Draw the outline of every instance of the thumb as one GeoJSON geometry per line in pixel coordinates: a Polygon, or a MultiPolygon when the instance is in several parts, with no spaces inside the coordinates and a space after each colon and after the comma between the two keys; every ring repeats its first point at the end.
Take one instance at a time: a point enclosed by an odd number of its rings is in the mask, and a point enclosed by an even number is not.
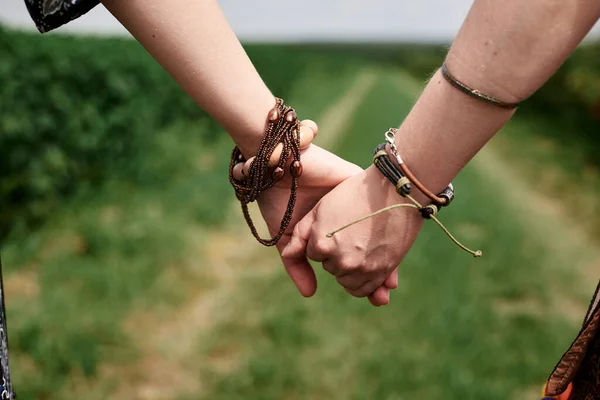
{"type": "Polygon", "coordinates": [[[311,230],[315,217],[315,207],[307,214],[295,225],[290,241],[283,249],[281,253],[281,258],[294,258],[305,257],[306,249],[308,242],[310,238],[311,230]]]}
{"type": "Polygon", "coordinates": [[[308,241],[310,237],[311,226],[314,219],[312,210],[299,222],[296,225],[290,240],[281,250],[281,258],[284,266],[288,274],[300,292],[305,297],[310,297],[315,294],[317,287],[317,281],[314,271],[305,254],[308,241]]]}
{"type": "Polygon", "coordinates": [[[285,257],[281,257],[284,266],[288,274],[301,294],[305,297],[311,297],[316,293],[317,287],[317,283],[316,276],[312,267],[308,261],[305,255],[293,258],[285,257]]]}
{"type": "Polygon", "coordinates": [[[389,289],[396,289],[398,286],[398,268],[397,268],[392,271],[392,272],[386,279],[384,282],[383,286],[384,286],[389,289]]]}

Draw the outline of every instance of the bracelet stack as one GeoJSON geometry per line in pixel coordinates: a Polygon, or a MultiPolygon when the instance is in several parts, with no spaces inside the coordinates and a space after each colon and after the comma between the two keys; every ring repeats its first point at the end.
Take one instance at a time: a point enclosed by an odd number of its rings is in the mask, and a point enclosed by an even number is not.
{"type": "Polygon", "coordinates": [[[397,208],[413,208],[418,210],[423,218],[433,220],[456,245],[475,257],[479,257],[483,254],[480,250],[474,251],[466,247],[456,239],[436,217],[437,213],[444,207],[449,206],[455,197],[453,185],[451,183],[439,194],[435,195],[424,186],[415,176],[401,158],[395,143],[395,136],[399,130],[391,127],[385,135],[386,142],[378,145],[374,152],[373,162],[376,167],[394,186],[398,194],[403,197],[408,199],[411,203],[402,203],[389,206],[353,221],[325,235],[331,238],[337,233],[353,225],[382,213],[397,208]],[[419,190],[427,197],[433,201],[430,204],[422,205],[410,195],[414,185],[419,190]]]}
{"type": "Polygon", "coordinates": [[[454,188],[451,182],[440,194],[435,195],[422,184],[410,170],[399,154],[395,141],[395,137],[398,132],[397,128],[391,128],[385,133],[386,142],[378,145],[374,152],[373,163],[378,169],[396,188],[397,193],[403,197],[408,198],[419,211],[424,219],[433,219],[457,245],[477,258],[482,255],[481,251],[473,251],[467,248],[455,239],[436,217],[437,213],[444,207],[449,206],[455,197],[454,188]],[[420,191],[432,201],[430,204],[423,206],[411,196],[412,186],[416,187],[420,191]],[[388,152],[388,147],[391,155],[388,152]]]}
{"type": "Polygon", "coordinates": [[[237,145],[233,150],[229,170],[229,179],[241,204],[244,217],[252,233],[258,242],[266,246],[274,246],[282,236],[291,221],[296,199],[296,193],[298,185],[298,179],[301,175],[303,170],[300,158],[300,135],[299,124],[295,110],[284,104],[283,100],[276,98],[276,106],[268,113],[266,131],[256,155],[250,160],[246,160],[237,145]],[[278,232],[272,239],[264,239],[260,237],[249,213],[248,204],[256,200],[262,192],[272,187],[284,177],[288,165],[292,179],[290,197],[278,232]],[[275,150],[281,144],[281,155],[275,166],[269,166],[269,161],[275,150]],[[241,171],[242,179],[236,179],[237,174],[237,170],[241,171]]]}

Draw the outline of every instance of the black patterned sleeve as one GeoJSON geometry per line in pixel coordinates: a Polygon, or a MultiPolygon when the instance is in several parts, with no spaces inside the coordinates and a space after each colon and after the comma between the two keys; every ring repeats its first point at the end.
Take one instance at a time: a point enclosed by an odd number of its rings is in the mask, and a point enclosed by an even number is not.
{"type": "Polygon", "coordinates": [[[77,18],[86,13],[94,7],[99,4],[100,0],[24,0],[29,12],[39,31],[43,33],[50,31],[63,25],[77,18]]]}

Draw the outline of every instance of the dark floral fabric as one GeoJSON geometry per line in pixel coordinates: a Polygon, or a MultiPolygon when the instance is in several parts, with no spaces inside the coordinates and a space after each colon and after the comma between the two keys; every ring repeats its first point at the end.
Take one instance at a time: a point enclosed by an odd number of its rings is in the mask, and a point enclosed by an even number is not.
{"type": "Polygon", "coordinates": [[[542,400],[549,400],[560,398],[559,394],[565,392],[567,385],[571,384],[572,390],[568,400],[600,400],[600,282],[599,282],[585,319],[581,330],[568,351],[564,354],[552,373],[547,383],[545,391],[547,397],[542,400]]]}
{"type": "Polygon", "coordinates": [[[600,399],[600,331],[597,333],[590,346],[575,378],[573,383],[574,389],[570,400],[596,400],[600,399]]]}
{"type": "Polygon", "coordinates": [[[2,278],[2,263],[0,259],[0,400],[11,400],[15,398],[15,393],[13,392],[10,375],[8,356],[8,341],[6,323],[6,319],[4,299],[4,292],[2,278]]]}
{"type": "Polygon", "coordinates": [[[39,31],[43,33],[50,31],[63,25],[77,18],[86,13],[94,7],[99,4],[100,0],[24,0],[31,17],[35,23],[39,31]]]}

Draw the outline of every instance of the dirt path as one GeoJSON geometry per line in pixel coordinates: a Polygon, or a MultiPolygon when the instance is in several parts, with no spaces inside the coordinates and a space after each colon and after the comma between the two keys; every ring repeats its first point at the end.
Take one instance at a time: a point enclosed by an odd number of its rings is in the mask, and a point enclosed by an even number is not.
{"type": "MultiPolygon", "coordinates": [[[[133,336],[138,335],[137,344],[144,357],[124,372],[128,376],[113,394],[112,398],[123,398],[144,400],[165,399],[174,399],[188,392],[197,396],[203,392],[202,382],[198,380],[199,372],[188,367],[200,357],[210,360],[210,364],[223,373],[236,367],[239,358],[236,349],[211,355],[198,353],[199,338],[223,318],[225,305],[234,297],[243,296],[243,283],[280,272],[282,268],[274,250],[258,246],[252,236],[248,234],[238,203],[232,202],[231,211],[223,228],[206,234],[200,230],[190,232],[192,238],[190,248],[202,249],[189,263],[196,264],[202,259],[202,264],[193,267],[201,270],[211,283],[211,289],[200,288],[195,296],[165,320],[156,315],[138,312],[128,318],[125,329],[133,336]],[[138,332],[146,332],[142,337],[138,332]]],[[[354,82],[338,101],[325,111],[318,121],[320,133],[315,143],[330,150],[342,136],[353,113],[376,82],[377,76],[373,71],[365,70],[358,74],[354,82]]],[[[259,212],[256,206],[251,212],[255,215],[259,212]]]]}
{"type": "Polygon", "coordinates": [[[580,323],[594,289],[600,277],[600,251],[597,244],[582,227],[577,224],[577,220],[568,214],[568,208],[561,202],[538,192],[529,186],[527,180],[521,177],[517,167],[505,160],[495,148],[492,140],[470,163],[483,178],[493,183],[493,186],[499,188],[498,193],[507,205],[506,211],[512,214],[511,218],[515,219],[532,237],[543,237],[544,251],[554,259],[553,266],[549,266],[548,274],[569,272],[569,288],[560,287],[561,282],[556,282],[556,287],[552,289],[556,309],[575,323],[580,323]],[[575,287],[581,298],[573,298],[571,292],[575,287]]]}
{"type": "MultiPolygon", "coordinates": [[[[244,224],[237,202],[231,202],[231,212],[223,228],[206,233],[199,229],[190,231],[191,242],[190,248],[199,248],[200,252],[193,251],[188,264],[206,276],[211,286],[199,288],[196,295],[165,319],[155,314],[135,314],[129,318],[125,328],[133,335],[138,335],[138,346],[144,357],[137,363],[120,372],[128,376],[111,397],[145,400],[173,399],[187,392],[200,396],[207,389],[199,378],[200,372],[191,365],[208,364],[216,371],[224,373],[235,369],[243,358],[241,350],[233,346],[212,354],[198,349],[201,337],[208,337],[211,328],[231,316],[227,304],[242,301],[245,295],[244,284],[269,277],[282,271],[280,262],[274,251],[257,245],[244,224]],[[198,358],[205,359],[206,363],[198,363],[198,358]],[[139,332],[146,332],[140,337],[139,332]]],[[[511,189],[498,191],[511,213],[533,237],[545,236],[548,250],[570,264],[586,292],[592,287],[600,265],[600,252],[583,230],[578,228],[564,211],[564,207],[530,188],[515,168],[499,155],[492,142],[473,160],[472,167],[496,187],[511,189]]],[[[334,149],[346,130],[352,115],[379,78],[377,72],[366,70],[358,74],[354,82],[338,101],[325,111],[319,120],[320,134],[315,142],[325,148],[334,149]]],[[[560,312],[565,315],[581,315],[585,304],[566,295],[561,301],[560,312]]],[[[421,87],[405,74],[398,74],[393,76],[401,91],[416,96],[421,87]]],[[[259,212],[255,209],[251,212],[255,215],[259,212]]]]}

